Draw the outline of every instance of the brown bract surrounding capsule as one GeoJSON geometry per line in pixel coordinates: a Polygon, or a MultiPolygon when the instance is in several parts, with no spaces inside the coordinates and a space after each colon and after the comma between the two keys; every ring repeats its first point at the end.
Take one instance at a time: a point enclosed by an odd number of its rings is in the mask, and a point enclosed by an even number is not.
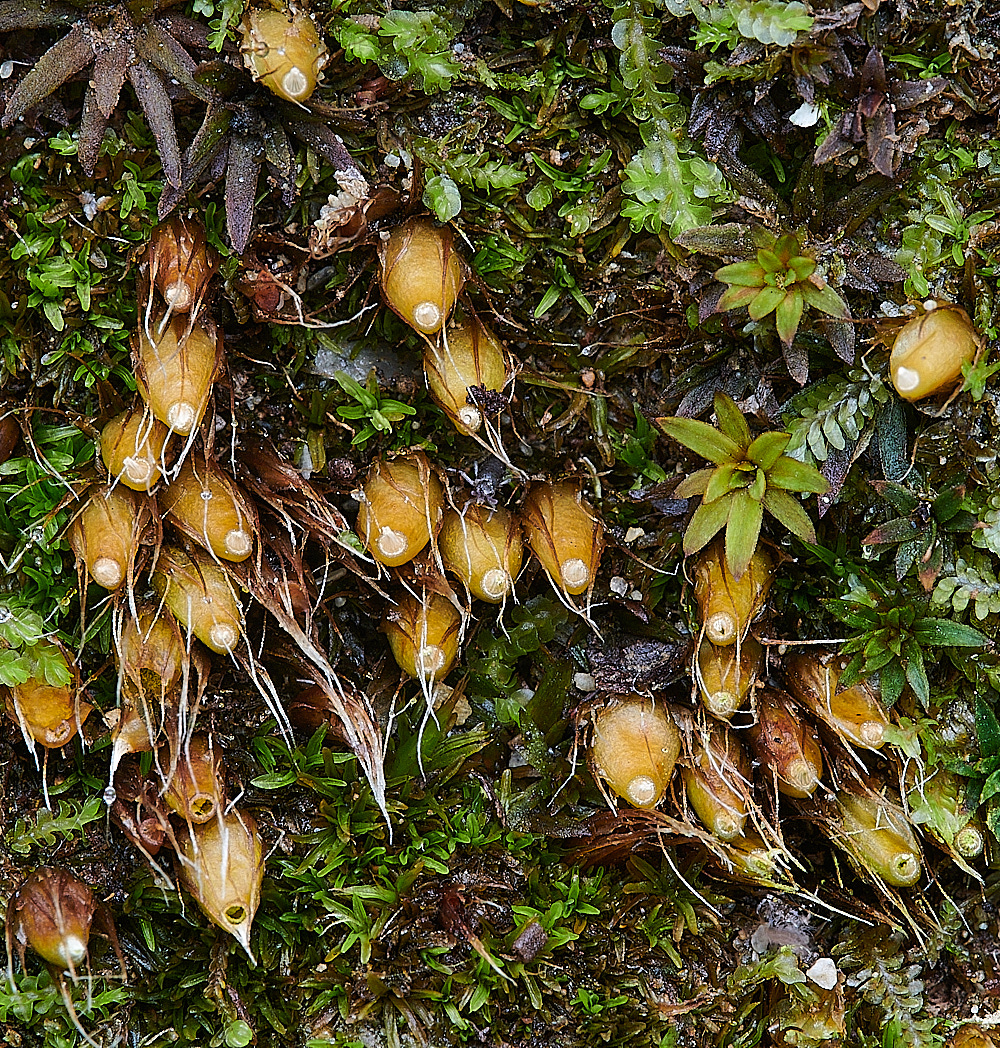
{"type": "Polygon", "coordinates": [[[10,718],[19,725],[27,743],[32,741],[46,748],[53,749],[63,747],[77,734],[93,708],[90,704],[76,698],[73,687],[60,685],[54,686],[41,679],[31,678],[4,691],[5,708],[10,718]]]}
{"type": "Polygon", "coordinates": [[[115,417],[105,425],[100,438],[101,455],[110,476],[136,491],[148,491],[156,485],[168,463],[167,450],[170,432],[162,422],[152,416],[140,402],[140,405],[115,417]]]}
{"type": "Polygon", "coordinates": [[[695,740],[689,765],[681,768],[688,800],[701,822],[711,833],[723,840],[732,840],[743,833],[748,811],[747,798],[751,772],[749,759],[731,731],[723,725],[716,725],[695,740]]]}
{"type": "Polygon", "coordinates": [[[16,419],[12,413],[10,405],[4,402],[0,402],[0,464],[4,463],[14,454],[21,437],[21,429],[16,419]]]}
{"type": "Polygon", "coordinates": [[[500,603],[511,593],[524,558],[520,524],[510,512],[502,508],[494,510],[469,502],[461,510],[447,509],[438,538],[438,544],[444,566],[461,580],[475,597],[491,603],[500,603]]]}
{"type": "Polygon", "coordinates": [[[204,299],[208,284],[218,267],[218,256],[208,245],[204,226],[198,218],[186,218],[176,213],[151,231],[149,250],[149,279],[167,305],[169,313],[195,313],[204,299]]]}
{"type": "Polygon", "coordinates": [[[786,682],[791,693],[810,711],[830,726],[839,736],[852,745],[873,750],[881,748],[885,741],[885,731],[890,725],[877,694],[869,682],[863,681],[838,691],[839,678],[849,659],[840,655],[811,653],[792,656],[786,665],[786,682]]]}
{"type": "Polygon", "coordinates": [[[457,658],[462,621],[460,612],[445,596],[426,592],[422,600],[411,594],[404,594],[387,614],[384,628],[395,660],[401,669],[410,676],[431,683],[446,676],[457,658]]]}
{"type": "Polygon", "coordinates": [[[441,484],[425,456],[418,452],[394,460],[378,459],[371,465],[362,490],[357,525],[358,534],[373,557],[385,566],[397,566],[409,562],[426,546],[438,525],[443,512],[444,498],[441,484]]]}
{"type": "Polygon", "coordinates": [[[729,720],[742,705],[749,691],[763,667],[763,651],[756,639],[749,635],[733,644],[719,647],[704,638],[698,650],[696,675],[701,701],[708,712],[721,720],[729,720]]]}
{"type": "Polygon", "coordinates": [[[88,492],[87,501],[68,529],[67,540],[77,559],[84,566],[89,577],[106,589],[115,590],[125,581],[134,559],[138,541],[139,511],[136,494],[128,488],[118,485],[93,485],[88,492]]]}
{"type": "Polygon", "coordinates": [[[241,50],[246,66],[253,76],[273,93],[284,100],[300,104],[312,96],[328,57],[327,50],[309,13],[303,10],[289,11],[249,9],[245,14],[239,27],[242,38],[241,50]]]}
{"type": "Polygon", "coordinates": [[[239,562],[249,557],[253,547],[254,529],[250,504],[236,484],[215,462],[195,461],[190,456],[182,466],[178,475],[159,494],[159,503],[166,514],[177,526],[220,559],[239,562]]]}
{"type": "Polygon", "coordinates": [[[169,806],[187,821],[199,824],[214,818],[225,805],[225,794],[221,773],[221,757],[211,736],[205,733],[196,733],[188,739],[179,740],[167,759],[167,781],[163,790],[163,797],[169,806]]]}
{"type": "Polygon", "coordinates": [[[752,622],[763,610],[773,577],[773,566],[770,558],[759,546],[752,557],[749,566],[739,580],[735,579],[728,568],[723,541],[715,541],[698,556],[694,566],[695,595],[699,608],[699,618],[709,641],[718,646],[733,644],[737,639],[746,637],[752,622]]]}
{"type": "Polygon", "coordinates": [[[498,392],[504,389],[507,379],[507,367],[503,348],[490,329],[474,318],[446,329],[444,338],[425,345],[423,360],[424,371],[431,396],[448,416],[458,431],[467,435],[478,432],[483,423],[483,409],[478,405],[482,395],[470,394],[470,388],[498,392]]]}
{"type": "Polygon", "coordinates": [[[162,547],[151,580],[154,589],[181,625],[215,652],[226,655],[238,645],[242,631],[242,612],[233,584],[225,572],[207,553],[193,552],[189,554],[177,548],[162,547]]]}
{"type": "Polygon", "coordinates": [[[206,915],[220,928],[235,937],[253,960],[249,939],[251,927],[259,902],[264,870],[263,849],[255,822],[249,814],[235,810],[202,823],[189,826],[189,832],[179,836],[180,879],[206,915]]]}
{"type": "Polygon", "coordinates": [[[892,348],[889,364],[890,376],[896,390],[903,399],[914,401],[954,387],[962,376],[962,365],[974,360],[979,344],[979,338],[967,313],[956,305],[931,302],[926,304],[922,313],[911,320],[899,331],[892,348]]]}
{"type": "Polygon", "coordinates": [[[6,933],[9,956],[15,942],[22,957],[28,945],[47,962],[61,972],[67,970],[73,973],[87,958],[91,927],[98,903],[91,889],[76,877],[64,870],[48,867],[40,867],[30,874],[9,901],[6,916],[6,933]]]}
{"type": "Polygon", "coordinates": [[[183,637],[174,618],[166,609],[145,606],[138,608],[138,619],[128,615],[122,630],[117,652],[121,676],[140,688],[152,684],[158,693],[171,690],[180,682],[187,659],[183,637]]]}
{"type": "Polygon", "coordinates": [[[613,792],[638,808],[654,808],[662,798],[671,778],[680,750],[680,736],[675,723],[661,705],[645,696],[612,696],[610,703],[592,716],[593,732],[590,754],[595,773],[606,782],[613,792]]]}
{"type": "Polygon", "coordinates": [[[383,294],[388,305],[408,324],[423,334],[433,334],[439,331],[450,314],[465,282],[464,266],[460,257],[453,249],[453,233],[448,227],[438,228],[425,219],[410,219],[396,228],[380,246],[381,279],[383,294]]]}
{"type": "Polygon", "coordinates": [[[852,855],[859,864],[875,874],[888,884],[898,887],[910,887],[918,882],[922,873],[922,863],[919,846],[896,798],[854,794],[839,790],[835,797],[840,818],[839,825],[833,839],[852,855]]]}
{"type": "Polygon", "coordinates": [[[603,526],[591,507],[583,498],[579,485],[571,480],[557,483],[536,482],[531,485],[522,507],[521,520],[530,546],[550,578],[568,595],[581,595],[593,585],[603,549],[603,526]]]}
{"type": "Polygon", "coordinates": [[[190,326],[186,317],[175,315],[160,335],[157,324],[152,325],[156,342],[149,340],[144,326],[140,326],[135,349],[136,375],[139,391],[153,415],[174,432],[186,436],[197,428],[206,409],[220,358],[221,341],[213,323],[203,318],[190,326]]]}
{"type": "Polygon", "coordinates": [[[816,736],[810,725],[802,719],[790,697],[774,689],[765,689],[757,694],[757,722],[747,730],[747,738],[758,759],[776,779],[778,790],[786,796],[802,799],[811,796],[817,788],[823,773],[822,755],[816,736]]]}

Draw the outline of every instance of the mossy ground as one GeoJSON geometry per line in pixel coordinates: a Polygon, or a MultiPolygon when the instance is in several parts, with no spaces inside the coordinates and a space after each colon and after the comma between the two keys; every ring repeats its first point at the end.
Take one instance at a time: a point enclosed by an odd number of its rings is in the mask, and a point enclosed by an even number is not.
{"type": "MultiPolygon", "coordinates": [[[[99,715],[88,721],[86,744],[51,753],[44,770],[54,821],[41,817],[42,777],[11,721],[0,730],[0,898],[9,898],[29,867],[67,865],[110,903],[130,965],[128,986],[101,977],[75,994],[83,1024],[100,1045],[558,1045],[919,1045],[940,1043],[960,1023],[994,1013],[999,992],[992,836],[976,882],[929,843],[921,890],[880,897],[794,808],[781,809],[799,893],[726,879],[705,849],[634,815],[611,819],[585,765],[575,714],[587,700],[585,673],[632,658],[675,703],[692,703],[683,663],[694,615],[680,548],[689,505],[672,497],[677,480],[700,464],[658,433],[653,419],[679,413],[707,418],[717,388],[737,398],[759,430],[789,427],[796,447],[840,486],[810,548],[774,528],[765,534],[782,560],[765,632],[772,639],[854,638],[863,630],[832,615],[826,598],[873,608],[890,648],[908,608],[998,632],[999,411],[994,376],[999,13],[979,3],[710,3],[640,0],[614,5],[469,1],[392,11],[355,0],[312,6],[333,54],[315,106],[339,132],[380,204],[357,240],[309,252],[309,233],[338,182],[329,164],[302,148],[297,203],[286,209],[262,177],[256,235],[243,259],[228,253],[220,179],[189,198],[225,258],[210,310],[225,332],[227,370],[214,395],[222,436],[264,435],[348,515],[357,481],[375,454],[419,445],[455,484],[487,471],[488,456],[452,430],[424,390],[418,337],[380,304],[375,244],[406,213],[431,211],[452,221],[472,274],[465,300],[508,345],[519,366],[504,440],[510,459],[531,476],[579,476],[606,523],[609,540],[592,602],[605,640],[560,605],[536,565],[518,581],[518,606],[477,609],[439,726],[429,722],[416,758],[424,700],[397,673],[379,631],[383,599],[348,573],[333,571],[324,592],[324,639],[339,671],[362,686],[386,731],[388,826],[335,730],[296,734],[289,748],[244,673],[218,660],[199,716],[223,746],[231,792],[256,818],[270,851],[250,961],[185,898],[163,889],[95,800],[105,788],[110,740],[99,715]],[[782,349],[771,319],[714,313],[719,261],[748,257],[750,225],[799,236],[851,308],[856,351],[807,309],[791,347],[782,349]],[[954,401],[904,406],[883,380],[891,320],[905,302],[933,296],[962,304],[985,337],[981,360],[954,401]],[[896,480],[915,498],[914,526],[928,542],[932,497],[957,484],[977,527],[929,536],[941,552],[935,602],[893,545],[862,547],[863,537],[893,515],[868,479],[896,480]],[[818,957],[834,958],[842,981],[828,993],[804,975],[818,957]],[[849,128],[841,154],[817,166],[816,149],[832,127],[849,128]],[[369,399],[352,397],[332,374],[347,369],[361,384],[375,367],[369,399]],[[886,82],[870,71],[871,49],[883,55],[886,82]]],[[[7,567],[5,607],[38,614],[77,652],[90,701],[106,712],[116,708],[108,609],[91,586],[87,638],[81,637],[77,580],[65,539],[64,481],[87,470],[97,426],[133,396],[128,340],[137,323],[136,269],[163,184],[152,137],[126,88],[94,178],[81,173],[73,138],[84,85],[72,82],[0,138],[0,358],[3,412],[13,412],[26,438],[0,469],[0,549],[7,567]]],[[[908,757],[964,767],[989,830],[996,826],[992,782],[1000,741],[988,734],[999,683],[993,647],[968,654],[928,642],[929,702],[903,694],[893,760],[871,766],[889,779],[908,757]]],[[[5,1044],[57,1048],[78,1042],[49,976],[32,960],[0,997],[5,1044]]],[[[3,36],[16,77],[57,37],[36,29],[3,36]]],[[[202,23],[237,20],[239,4],[196,2],[187,12],[202,23]]],[[[181,96],[174,105],[183,143],[197,128],[203,107],[181,96]]],[[[99,976],[115,964],[96,944],[91,967],[99,976]]],[[[274,670],[284,696],[297,688],[294,672],[274,670]]],[[[518,483],[505,478],[498,497],[518,501],[518,483]]],[[[18,648],[4,633],[0,656],[18,648]]]]}

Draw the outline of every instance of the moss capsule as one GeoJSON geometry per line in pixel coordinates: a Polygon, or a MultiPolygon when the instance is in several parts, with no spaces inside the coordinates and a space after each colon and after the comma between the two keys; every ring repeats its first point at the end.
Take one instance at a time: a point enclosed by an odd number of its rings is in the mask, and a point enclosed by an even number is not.
{"type": "Polygon", "coordinates": [[[379,459],[374,462],[365,480],[357,522],[358,534],[375,559],[386,566],[398,566],[411,560],[427,545],[442,516],[444,500],[441,484],[422,452],[391,460],[379,459]]]}
{"type": "Polygon", "coordinates": [[[770,558],[759,546],[740,580],[733,579],[726,560],[724,543],[716,540],[698,558],[694,567],[695,596],[699,607],[699,617],[707,638],[715,645],[726,646],[747,635],[751,623],[763,610],[773,577],[773,566],[770,558]]]}
{"type": "Polygon", "coordinates": [[[239,563],[249,557],[253,549],[254,528],[248,502],[233,480],[214,462],[194,462],[190,456],[182,466],[177,477],[159,493],[159,502],[166,514],[186,533],[221,559],[239,563]]]}
{"type": "Polygon", "coordinates": [[[768,846],[760,836],[750,830],[728,841],[727,856],[736,872],[752,880],[768,882],[773,881],[778,873],[777,857],[780,853],[778,849],[768,846]]]}
{"type": "Polygon", "coordinates": [[[218,267],[218,259],[214,251],[208,246],[204,226],[199,220],[175,214],[152,230],[149,249],[149,278],[172,313],[188,313],[196,310],[204,299],[207,286],[218,267]]]}
{"type": "Polygon", "coordinates": [[[922,873],[922,862],[918,844],[910,826],[897,803],[888,799],[839,791],[835,796],[840,819],[834,839],[852,855],[858,863],[877,875],[888,884],[898,887],[910,887],[918,882],[922,873]]]}
{"type": "Polygon", "coordinates": [[[263,849],[254,820],[249,814],[232,811],[201,824],[193,824],[179,840],[180,878],[205,914],[220,928],[236,938],[252,958],[249,939],[251,927],[259,902],[264,870],[263,849]]]}
{"type": "Polygon", "coordinates": [[[423,363],[428,387],[434,400],[448,416],[458,431],[465,434],[477,433],[482,425],[484,408],[480,406],[482,397],[474,397],[476,404],[470,403],[470,387],[499,393],[507,382],[507,368],[503,348],[490,330],[476,318],[446,329],[445,338],[425,345],[423,363]]]}
{"type": "Polygon", "coordinates": [[[301,104],[313,94],[328,57],[327,50],[309,13],[305,11],[256,10],[251,8],[245,13],[239,28],[242,36],[241,53],[251,74],[274,94],[287,101],[301,104]]]}
{"type": "Polygon", "coordinates": [[[41,866],[28,876],[10,901],[7,916],[8,943],[13,937],[21,950],[28,945],[49,964],[61,971],[68,970],[72,972],[86,960],[92,922],[99,903],[90,888],[67,871],[41,866]]]}
{"type": "Polygon", "coordinates": [[[67,532],[67,539],[79,562],[85,565],[89,577],[106,589],[115,590],[124,582],[134,558],[137,546],[139,513],[135,494],[127,488],[120,486],[95,486],[90,489],[87,500],[67,532]]]}
{"type": "Polygon", "coordinates": [[[822,754],[813,729],[801,718],[790,697],[773,689],[765,689],[758,694],[756,723],[748,730],[748,740],[756,755],[768,771],[776,777],[778,790],[786,796],[802,799],[810,796],[815,792],[823,773],[822,754]]]}
{"type": "Polygon", "coordinates": [[[422,601],[411,594],[405,594],[389,612],[385,624],[385,629],[394,658],[401,669],[410,676],[430,683],[446,676],[457,658],[462,621],[459,611],[447,598],[437,594],[427,593],[422,601]]]}
{"type": "Polygon", "coordinates": [[[190,823],[204,823],[215,817],[225,805],[225,792],[222,781],[220,755],[211,737],[205,733],[196,733],[188,739],[180,739],[170,754],[167,765],[169,769],[163,792],[164,799],[171,808],[190,823]]]}
{"type": "Polygon", "coordinates": [[[749,759],[731,731],[722,725],[717,725],[695,742],[690,764],[681,769],[688,800],[695,813],[709,832],[723,840],[731,840],[743,834],[747,816],[747,791],[751,772],[749,759]]]}
{"type": "Polygon", "coordinates": [[[760,645],[751,635],[735,644],[718,647],[706,638],[702,640],[697,657],[697,680],[701,702],[709,713],[722,720],[728,720],[743,704],[749,691],[763,667],[763,651],[760,645]]]}
{"type": "Polygon", "coordinates": [[[500,603],[511,593],[522,564],[523,550],[520,525],[515,517],[505,509],[489,510],[470,501],[459,512],[451,508],[445,512],[438,543],[444,566],[462,580],[475,597],[491,603],[500,603]]]}
{"type": "Polygon", "coordinates": [[[434,334],[440,330],[453,308],[465,281],[464,265],[453,249],[453,235],[449,227],[439,228],[422,219],[410,219],[396,228],[380,246],[381,279],[383,294],[388,305],[408,324],[423,334],[434,334]]]}
{"type": "Polygon", "coordinates": [[[220,654],[227,654],[237,646],[242,632],[241,608],[232,583],[223,569],[205,553],[188,554],[176,548],[162,547],[151,581],[154,589],[180,624],[212,650],[220,654]]]}
{"type": "Polygon", "coordinates": [[[909,760],[905,767],[905,778],[907,805],[911,822],[929,831],[965,860],[981,855],[985,845],[984,828],[974,814],[966,805],[966,781],[939,765],[930,770],[920,761],[909,760]]]}
{"type": "Polygon", "coordinates": [[[898,333],[892,348],[889,364],[891,380],[902,399],[914,401],[955,386],[962,375],[962,365],[973,360],[978,348],[979,340],[968,314],[957,306],[930,302],[925,307],[925,311],[908,322],[898,333]]]}
{"type": "Polygon", "coordinates": [[[579,486],[570,480],[558,483],[538,482],[531,484],[521,511],[521,520],[530,546],[550,578],[568,595],[579,595],[588,590],[594,582],[603,548],[603,526],[590,505],[583,499],[579,486]]]}
{"type": "Polygon", "coordinates": [[[137,491],[150,491],[160,479],[167,462],[167,450],[170,433],[165,425],[139,406],[117,416],[107,423],[101,433],[100,450],[104,464],[112,478],[137,491]]]}
{"type": "Polygon", "coordinates": [[[19,725],[26,738],[46,748],[52,749],[59,748],[68,743],[79,731],[93,707],[89,704],[76,698],[72,685],[50,685],[43,679],[31,678],[25,682],[12,686],[5,694],[5,704],[9,717],[19,725]]]}
{"type": "Polygon", "coordinates": [[[871,685],[865,680],[838,692],[838,683],[840,675],[849,660],[845,657],[829,654],[822,655],[814,654],[797,655],[790,658],[786,666],[786,681],[790,691],[808,710],[825,722],[847,742],[855,746],[873,750],[881,748],[885,741],[885,731],[889,723],[878,697],[871,685]]]}
{"type": "Polygon", "coordinates": [[[680,750],[680,735],[674,722],[661,705],[646,697],[634,695],[614,698],[610,704],[593,715],[593,739],[590,750],[594,769],[616,794],[638,808],[654,808],[662,798],[671,778],[680,750]]]}
{"type": "Polygon", "coordinates": [[[136,348],[136,377],[139,390],[153,415],[174,432],[186,436],[197,428],[206,409],[216,373],[221,343],[214,325],[202,319],[190,326],[184,316],[175,316],[154,342],[149,339],[143,326],[139,331],[136,348]]]}

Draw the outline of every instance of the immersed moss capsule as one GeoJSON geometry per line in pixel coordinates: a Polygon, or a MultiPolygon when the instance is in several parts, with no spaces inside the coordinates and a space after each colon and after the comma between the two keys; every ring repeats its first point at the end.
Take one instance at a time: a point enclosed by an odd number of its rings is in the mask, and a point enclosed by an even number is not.
{"type": "Polygon", "coordinates": [[[742,835],[747,816],[747,791],[751,772],[749,759],[731,731],[722,725],[717,725],[695,742],[690,765],[681,768],[689,803],[704,826],[713,834],[723,840],[731,840],[742,835]]]}
{"type": "Polygon", "coordinates": [[[835,839],[863,866],[892,886],[908,887],[918,883],[922,873],[922,863],[919,847],[910,826],[897,805],[889,800],[839,791],[835,796],[840,815],[840,824],[835,839]]]}
{"type": "Polygon", "coordinates": [[[254,533],[249,504],[233,480],[215,462],[195,461],[188,457],[174,480],[159,493],[159,502],[164,511],[180,528],[219,558],[235,562],[244,561],[252,553],[254,533]]]}
{"type": "MultiPolygon", "coordinates": [[[[206,409],[217,368],[220,341],[214,325],[202,318],[189,327],[188,318],[176,315],[155,342],[150,341],[143,326],[139,331],[136,349],[136,377],[139,390],[153,415],[174,432],[186,436],[197,428],[206,409]]],[[[159,330],[154,323],[154,334],[159,330]]]]}
{"type": "Polygon", "coordinates": [[[824,721],[844,739],[852,745],[873,750],[881,748],[885,741],[885,731],[889,723],[877,694],[866,680],[839,691],[837,689],[840,675],[849,660],[845,657],[829,654],[807,654],[790,657],[786,667],[786,679],[790,692],[813,713],[824,721]]]}
{"type": "Polygon", "coordinates": [[[170,753],[168,779],[163,790],[163,797],[172,809],[188,821],[195,823],[203,823],[215,817],[225,804],[225,793],[222,781],[220,756],[210,736],[205,733],[196,733],[189,739],[180,740],[170,753]]]}
{"type": "Polygon", "coordinates": [[[232,811],[201,824],[193,824],[179,840],[180,878],[204,912],[217,926],[235,937],[253,959],[249,939],[251,927],[259,902],[264,870],[263,849],[254,820],[249,814],[232,811]]]}
{"type": "Polygon", "coordinates": [[[751,830],[728,841],[727,856],[737,872],[753,880],[762,881],[772,881],[778,872],[777,856],[780,850],[768,846],[761,837],[751,830]]]}
{"type": "Polygon", "coordinates": [[[499,603],[510,594],[522,564],[523,550],[520,525],[515,517],[503,508],[491,510],[470,502],[459,511],[452,509],[446,511],[437,541],[444,566],[462,580],[474,596],[491,603],[499,603]]]}
{"type": "Polygon", "coordinates": [[[928,771],[921,761],[909,760],[906,764],[905,780],[907,803],[911,822],[931,832],[964,859],[974,858],[981,854],[985,844],[984,829],[965,803],[966,781],[939,765],[928,771]]]}
{"type": "Polygon", "coordinates": [[[914,401],[954,386],[961,377],[963,364],[972,361],[978,348],[978,337],[967,313],[957,306],[931,301],[924,306],[925,311],[908,322],[897,334],[890,356],[889,367],[891,380],[902,399],[914,401]]]}
{"type": "Polygon", "coordinates": [[[237,646],[242,632],[241,608],[232,583],[223,569],[206,554],[197,552],[190,555],[176,548],[162,547],[156,563],[156,569],[151,579],[152,586],[181,625],[218,654],[228,654],[237,646]]]}
{"type": "Polygon", "coordinates": [[[748,635],[736,644],[719,647],[711,643],[707,638],[703,639],[698,651],[697,662],[697,682],[702,703],[713,716],[726,721],[740,708],[763,666],[763,650],[754,637],[748,635]]]}
{"type": "Polygon", "coordinates": [[[405,322],[421,333],[432,334],[440,330],[452,310],[465,281],[464,269],[460,256],[453,251],[453,234],[448,227],[437,228],[424,219],[411,219],[398,226],[380,247],[382,289],[387,303],[405,322]]]}
{"type": "Polygon", "coordinates": [[[822,753],[812,728],[800,717],[790,697],[773,689],[765,689],[757,694],[757,722],[747,730],[748,740],[757,757],[776,778],[778,790],[786,796],[802,799],[811,796],[817,788],[823,773],[822,753]]]}
{"type": "Polygon", "coordinates": [[[654,808],[662,798],[671,778],[680,750],[680,736],[674,721],[661,706],[645,696],[614,696],[611,704],[592,715],[593,739],[590,753],[596,773],[607,782],[613,792],[637,808],[654,808]]]}
{"type": "Polygon", "coordinates": [[[457,657],[462,621],[460,612],[446,597],[428,592],[423,600],[406,593],[387,614],[385,629],[394,658],[401,669],[410,676],[429,683],[447,676],[457,657]]]}
{"type": "Polygon", "coordinates": [[[521,520],[530,546],[550,578],[568,595],[579,595],[588,590],[594,581],[603,549],[603,526],[590,505],[583,499],[579,485],[571,480],[558,483],[538,482],[531,484],[521,511],[521,520]]]}
{"type": "Polygon", "coordinates": [[[695,597],[699,606],[699,617],[707,638],[715,645],[726,646],[747,635],[751,622],[763,609],[773,576],[773,567],[770,557],[758,546],[748,567],[739,580],[734,579],[726,560],[724,543],[716,540],[697,559],[694,568],[695,597]]]}
{"type": "Polygon", "coordinates": [[[218,268],[218,259],[214,251],[208,246],[204,226],[199,220],[176,213],[151,231],[149,251],[150,279],[172,313],[187,313],[197,308],[204,298],[207,285],[218,268]]]}
{"type": "Polygon", "coordinates": [[[329,56],[312,17],[305,10],[287,11],[250,9],[245,13],[239,28],[243,39],[240,49],[247,67],[255,78],[277,96],[290,102],[302,103],[312,95],[329,56]]]}
{"type": "Polygon", "coordinates": [[[52,749],[59,748],[67,743],[77,734],[93,707],[84,701],[76,699],[73,688],[67,685],[51,685],[39,678],[31,678],[25,682],[12,686],[5,694],[5,704],[9,717],[21,727],[27,741],[32,740],[44,747],[52,749]]]}
{"type": "Polygon", "coordinates": [[[49,867],[40,867],[29,875],[10,901],[7,914],[7,929],[8,945],[15,939],[22,952],[25,946],[30,946],[47,962],[59,970],[72,972],[87,959],[91,925],[99,904],[90,888],[67,871],[49,867]]]}
{"type": "Polygon", "coordinates": [[[117,416],[106,424],[100,436],[100,452],[109,474],[130,488],[139,491],[149,491],[160,480],[166,461],[166,450],[170,434],[165,424],[151,416],[142,405],[117,416]]]}
{"type": "Polygon", "coordinates": [[[67,531],[67,539],[78,560],[85,565],[89,577],[106,589],[115,590],[124,582],[135,555],[138,537],[138,508],[134,492],[120,485],[106,486],[91,486],[87,501],[67,531]]]}
{"type": "Polygon", "coordinates": [[[423,364],[428,386],[433,399],[446,413],[460,433],[471,434],[480,430],[483,419],[483,410],[479,405],[470,403],[470,388],[497,392],[503,390],[507,380],[507,369],[503,348],[489,329],[476,318],[446,329],[444,338],[424,346],[423,364]]]}
{"type": "Polygon", "coordinates": [[[405,457],[392,460],[378,459],[371,466],[363,488],[357,524],[358,534],[374,558],[385,566],[397,566],[412,560],[428,543],[442,515],[444,502],[443,492],[440,482],[422,453],[414,453],[405,457]]]}

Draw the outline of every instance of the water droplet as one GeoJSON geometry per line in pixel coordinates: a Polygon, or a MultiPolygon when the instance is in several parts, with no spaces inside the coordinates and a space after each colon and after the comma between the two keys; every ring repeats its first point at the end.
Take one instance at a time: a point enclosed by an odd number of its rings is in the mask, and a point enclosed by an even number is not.
{"type": "Polygon", "coordinates": [[[104,802],[108,807],[113,805],[117,798],[117,792],[113,786],[110,785],[104,789],[102,797],[104,802]]]}

